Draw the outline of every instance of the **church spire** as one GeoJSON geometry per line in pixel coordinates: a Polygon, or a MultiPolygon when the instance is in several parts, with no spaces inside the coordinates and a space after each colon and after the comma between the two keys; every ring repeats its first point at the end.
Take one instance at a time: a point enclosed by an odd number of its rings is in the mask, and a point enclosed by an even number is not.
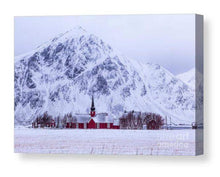
{"type": "Polygon", "coordinates": [[[94,99],[93,94],[92,96],[92,101],[90,114],[92,118],[93,117],[95,116],[95,112],[94,99]]]}

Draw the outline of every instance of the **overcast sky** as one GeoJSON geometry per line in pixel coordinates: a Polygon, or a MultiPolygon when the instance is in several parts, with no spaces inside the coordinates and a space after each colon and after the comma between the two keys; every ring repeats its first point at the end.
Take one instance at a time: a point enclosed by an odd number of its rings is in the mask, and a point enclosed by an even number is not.
{"type": "Polygon", "coordinates": [[[77,26],[81,26],[89,32],[96,35],[125,55],[133,59],[145,62],[156,63],[161,65],[175,74],[181,73],[189,70],[195,66],[195,24],[194,26],[195,19],[195,15],[128,15],[120,16],[114,15],[116,16],[57,16],[35,17],[15,17],[15,56],[21,54],[28,52],[57,35],[77,26]]]}

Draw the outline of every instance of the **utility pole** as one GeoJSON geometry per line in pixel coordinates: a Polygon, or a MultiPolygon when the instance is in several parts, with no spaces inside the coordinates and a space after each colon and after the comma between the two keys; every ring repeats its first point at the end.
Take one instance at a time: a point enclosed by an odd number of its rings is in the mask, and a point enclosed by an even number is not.
{"type": "Polygon", "coordinates": [[[168,129],[167,116],[165,116],[166,125],[166,129],[168,129]]]}
{"type": "Polygon", "coordinates": [[[171,116],[170,118],[170,130],[171,128],[171,116]]]}

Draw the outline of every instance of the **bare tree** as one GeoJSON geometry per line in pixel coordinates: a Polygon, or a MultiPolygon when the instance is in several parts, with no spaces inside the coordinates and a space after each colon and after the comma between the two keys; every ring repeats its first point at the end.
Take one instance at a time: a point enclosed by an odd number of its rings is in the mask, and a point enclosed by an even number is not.
{"type": "Polygon", "coordinates": [[[142,129],[143,127],[143,120],[142,122],[141,114],[139,114],[137,118],[137,129],[142,129]]]}
{"type": "Polygon", "coordinates": [[[119,118],[120,126],[123,129],[142,129],[144,124],[145,125],[149,128],[152,129],[160,129],[164,122],[162,118],[159,114],[151,113],[145,113],[130,111],[130,112],[123,114],[122,117],[119,118]]]}

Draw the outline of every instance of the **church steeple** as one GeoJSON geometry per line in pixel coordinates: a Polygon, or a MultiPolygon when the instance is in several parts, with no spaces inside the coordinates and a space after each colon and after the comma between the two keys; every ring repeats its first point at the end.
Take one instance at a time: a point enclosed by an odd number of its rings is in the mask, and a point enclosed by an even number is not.
{"type": "Polygon", "coordinates": [[[94,99],[93,94],[92,96],[92,101],[90,113],[91,117],[95,117],[95,112],[94,99]]]}

